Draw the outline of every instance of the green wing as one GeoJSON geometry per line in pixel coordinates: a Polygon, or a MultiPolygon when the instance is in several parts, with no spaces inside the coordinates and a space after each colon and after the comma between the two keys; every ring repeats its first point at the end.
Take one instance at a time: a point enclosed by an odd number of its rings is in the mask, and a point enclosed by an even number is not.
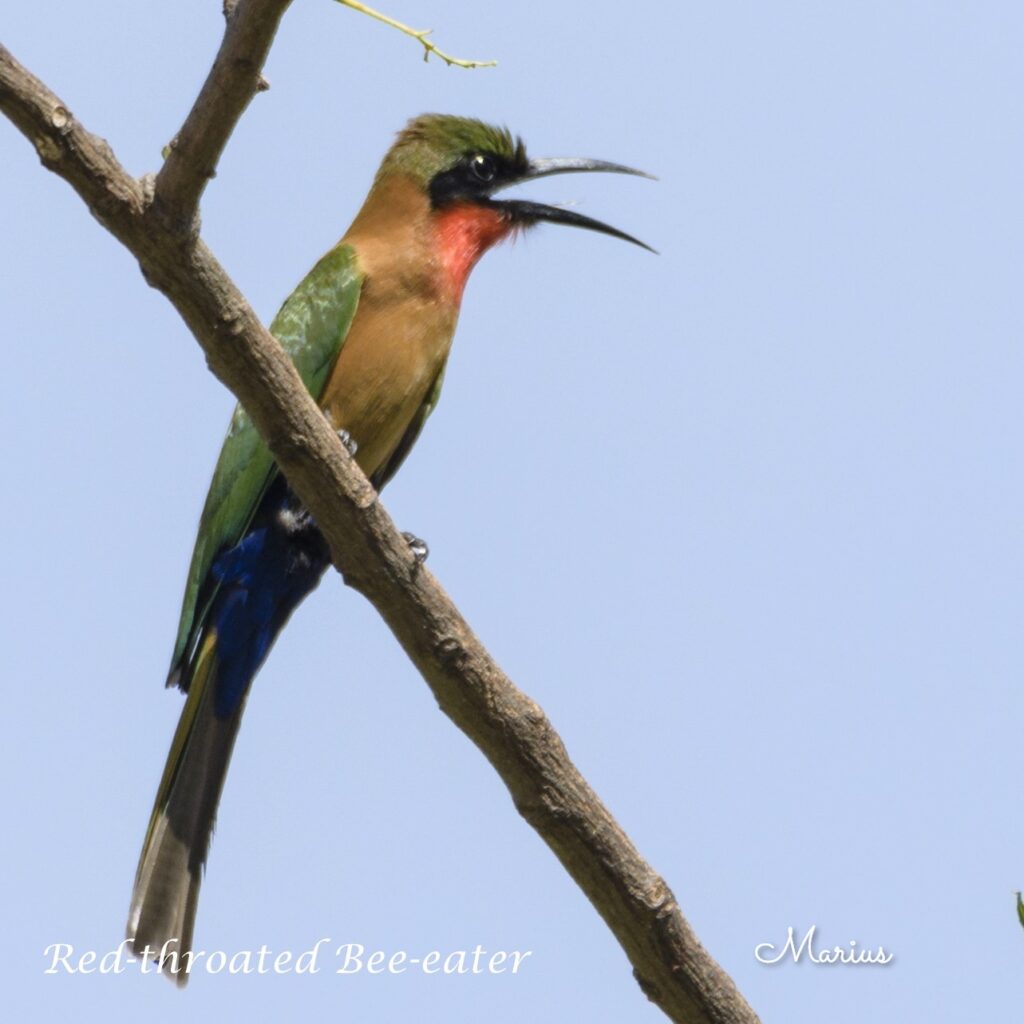
{"type": "MultiPolygon", "coordinates": [[[[239,404],[234,411],[203,510],[187,581],[168,685],[179,682],[183,660],[187,661],[195,645],[217,587],[209,571],[218,553],[240,541],[277,469],[272,457],[244,409],[239,404]]],[[[310,393],[318,401],[353,319],[363,281],[353,248],[340,245],[326,254],[288,297],[269,328],[291,358],[310,393]]]]}

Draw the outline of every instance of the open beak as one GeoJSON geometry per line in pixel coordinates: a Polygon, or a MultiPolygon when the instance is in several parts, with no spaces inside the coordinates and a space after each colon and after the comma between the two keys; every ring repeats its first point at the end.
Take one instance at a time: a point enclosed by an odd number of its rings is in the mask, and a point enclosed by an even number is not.
{"type": "MultiPolygon", "coordinates": [[[[494,204],[504,210],[515,224],[526,227],[544,221],[583,228],[605,234],[635,244],[655,254],[654,249],[636,238],[609,225],[566,208],[524,200],[493,200],[494,204]]],[[[639,170],[615,163],[587,158],[541,158],[529,162],[526,172],[514,181],[502,183],[501,189],[539,178],[567,173],[586,172],[604,172],[634,175],[655,180],[653,176],[639,170]]]]}

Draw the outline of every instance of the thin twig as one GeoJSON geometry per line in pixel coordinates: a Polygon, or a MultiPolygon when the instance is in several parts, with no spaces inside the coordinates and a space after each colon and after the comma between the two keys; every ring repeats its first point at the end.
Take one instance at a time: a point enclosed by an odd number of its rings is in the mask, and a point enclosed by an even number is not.
{"type": "Polygon", "coordinates": [[[450,56],[442,51],[426,37],[432,34],[433,29],[416,30],[356,0],[335,0],[341,4],[377,20],[419,41],[424,47],[424,61],[427,62],[432,52],[449,66],[456,66],[467,69],[471,69],[497,66],[497,60],[483,61],[466,60],[450,56]]]}
{"type": "Polygon", "coordinates": [[[505,782],[519,811],[552,849],[608,925],[630,959],[640,988],[674,1021],[690,1024],[756,1024],[757,1018],[729,978],[701,946],[663,879],[648,865],[569,759],[563,744],[541,709],[504,675],[427,568],[411,571],[415,556],[304,386],[291,362],[201,240],[174,231],[146,215],[147,189],[123,170],[104,141],[86,132],[61,101],[0,46],[0,108],[34,145],[44,164],[71,184],[99,219],[138,259],[148,282],[167,295],[203,348],[211,369],[241,400],[301,500],[317,520],[345,582],[368,597],[427,681],[442,710],[475,742],[505,782]]]}

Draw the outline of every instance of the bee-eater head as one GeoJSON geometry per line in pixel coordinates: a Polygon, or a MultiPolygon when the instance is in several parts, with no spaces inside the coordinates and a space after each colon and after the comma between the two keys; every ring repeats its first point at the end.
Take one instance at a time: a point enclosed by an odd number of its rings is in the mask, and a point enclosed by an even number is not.
{"type": "Polygon", "coordinates": [[[514,138],[507,129],[494,127],[477,120],[449,115],[425,114],[410,121],[387,154],[378,173],[378,180],[394,173],[408,173],[427,192],[432,209],[441,215],[476,207],[481,221],[494,222],[488,246],[513,230],[546,221],[589,229],[650,249],[645,243],[611,226],[568,209],[526,200],[500,200],[493,198],[497,192],[517,184],[550,175],[580,172],[608,172],[651,177],[643,172],[619,164],[587,158],[528,158],[522,139],[514,138]]]}

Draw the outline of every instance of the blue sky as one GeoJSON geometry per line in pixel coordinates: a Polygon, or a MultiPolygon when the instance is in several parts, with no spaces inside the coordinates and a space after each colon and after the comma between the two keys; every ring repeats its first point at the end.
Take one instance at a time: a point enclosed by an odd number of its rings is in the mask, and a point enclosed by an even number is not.
{"type": "MultiPolygon", "coordinates": [[[[1024,944],[1012,896],[1024,883],[1024,828],[1021,824],[1022,384],[1021,7],[1012,3],[602,4],[555,0],[538,9],[438,2],[389,8],[459,55],[499,59],[499,69],[468,73],[421,61],[415,44],[326,0],[299,0],[287,15],[265,73],[272,84],[243,118],[203,203],[203,235],[265,320],[352,217],[395,130],[424,109],[471,114],[511,126],[537,155],[590,155],[644,167],[661,180],[552,178],[524,191],[607,220],[660,249],[659,257],[596,235],[551,226],[488,255],[470,280],[443,399],[417,449],[385,495],[396,521],[430,541],[430,565],[508,673],[547,710],[578,765],[675,893],[699,936],[766,1021],[982,1020],[1017,1006],[1024,944]],[[761,966],[752,950],[815,924],[823,944],[883,946],[896,956],[887,967],[761,966]]],[[[226,788],[199,913],[197,942],[207,950],[304,950],[322,938],[388,951],[532,950],[517,976],[198,976],[183,994],[148,976],[44,976],[43,947],[58,941],[104,952],[120,941],[139,846],[180,701],[161,687],[198,514],[232,403],[173,311],[64,183],[42,171],[30,146],[10,126],[0,127],[6,370],[0,388],[6,455],[4,615],[8,879],[3,957],[8,1006],[44,1019],[281,1019],[328,1014],[339,1020],[654,1020],[619,948],[472,746],[448,722],[371,608],[331,576],[296,615],[257,681],[226,788]]],[[[139,175],[155,168],[202,81],[222,34],[217,0],[72,5],[41,1],[7,11],[0,39],[139,175]]]]}

